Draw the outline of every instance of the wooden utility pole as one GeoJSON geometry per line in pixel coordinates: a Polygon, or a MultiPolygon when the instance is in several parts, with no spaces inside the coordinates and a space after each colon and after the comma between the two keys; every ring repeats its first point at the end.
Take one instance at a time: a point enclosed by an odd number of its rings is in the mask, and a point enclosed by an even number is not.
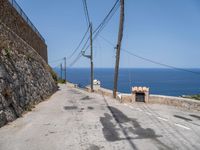
{"type": "Polygon", "coordinates": [[[65,84],[67,82],[66,77],[66,57],[64,57],[64,74],[65,84]]]}
{"type": "Polygon", "coordinates": [[[94,77],[93,70],[94,72],[93,67],[93,34],[92,23],[90,23],[90,46],[91,52],[90,56],[91,66],[91,92],[93,92],[93,79],[94,77]]]}
{"type": "Polygon", "coordinates": [[[62,74],[63,67],[62,69],[62,62],[60,65],[60,78],[62,81],[62,76],[63,72],[62,74]]]}
{"type": "Polygon", "coordinates": [[[91,84],[90,83],[91,86],[91,92],[93,92],[94,91],[93,86],[93,81],[94,75],[93,71],[94,73],[93,64],[93,34],[92,23],[89,24],[90,30],[90,55],[85,55],[84,51],[83,53],[81,54],[85,57],[90,59],[91,67],[90,78],[91,82],[90,80],[91,84]]]}
{"type": "Polygon", "coordinates": [[[62,62],[60,65],[60,78],[62,81],[62,69],[63,71],[62,66],[62,62]]]}
{"type": "Polygon", "coordinates": [[[93,34],[92,27],[92,23],[90,23],[89,27],[90,25],[90,55],[85,55],[85,52],[82,53],[83,56],[90,59],[90,66],[91,64],[90,69],[90,84],[91,92],[94,92],[93,83],[94,77],[94,73],[93,58],[93,41],[92,37],[93,39],[92,35],[93,37],[92,32],[93,34]]]}
{"type": "Polygon", "coordinates": [[[115,99],[116,97],[117,90],[118,84],[118,78],[119,66],[120,56],[121,44],[123,35],[124,21],[124,0],[120,0],[120,20],[119,29],[118,36],[118,40],[116,48],[116,59],[115,70],[114,81],[113,96],[115,99]]]}

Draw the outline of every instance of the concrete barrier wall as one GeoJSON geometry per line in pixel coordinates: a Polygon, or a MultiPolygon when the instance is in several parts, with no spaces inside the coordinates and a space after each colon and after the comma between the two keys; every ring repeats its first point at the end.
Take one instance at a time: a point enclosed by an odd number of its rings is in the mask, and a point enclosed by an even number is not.
{"type": "Polygon", "coordinates": [[[156,103],[168,105],[179,107],[185,108],[191,110],[196,110],[200,111],[200,101],[189,99],[178,97],[167,96],[157,95],[150,95],[149,98],[149,103],[156,103]]]}
{"type": "MultiPolygon", "coordinates": [[[[132,95],[130,94],[121,93],[117,93],[117,100],[121,101],[119,102],[127,103],[131,103],[132,101],[132,95]]],[[[113,97],[113,91],[111,90],[100,87],[101,88],[95,89],[94,88],[94,92],[96,92],[96,93],[104,95],[104,96],[113,97]]]]}
{"type": "Polygon", "coordinates": [[[111,90],[103,88],[98,88],[100,89],[95,90],[95,92],[101,94],[105,96],[112,97],[113,95],[111,90]]]}
{"type": "MultiPolygon", "coordinates": [[[[200,111],[200,101],[189,99],[178,97],[169,96],[157,95],[149,95],[149,98],[148,103],[157,104],[161,104],[173,106],[178,107],[185,108],[191,110],[195,110],[200,111]]],[[[118,100],[123,103],[133,103],[133,98],[132,94],[120,93],[118,93],[117,100],[118,100]]],[[[107,89],[103,88],[98,88],[100,89],[96,89],[95,92],[101,94],[105,96],[112,97],[112,90],[107,89]]]]}
{"type": "MultiPolygon", "coordinates": [[[[0,22],[4,23],[8,28],[14,32],[35,50],[46,62],[48,61],[47,58],[47,46],[45,43],[38,35],[22,17],[15,9],[10,3],[8,0],[0,0],[0,22]]],[[[0,42],[2,42],[1,40],[0,42]]]]}

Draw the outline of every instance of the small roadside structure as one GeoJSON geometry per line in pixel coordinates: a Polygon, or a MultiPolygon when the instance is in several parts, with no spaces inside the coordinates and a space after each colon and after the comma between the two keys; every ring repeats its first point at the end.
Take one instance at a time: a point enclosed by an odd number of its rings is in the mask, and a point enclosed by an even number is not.
{"type": "MultiPolygon", "coordinates": [[[[98,91],[101,87],[101,81],[100,81],[96,79],[94,79],[93,82],[93,87],[94,91],[98,91]]],[[[88,90],[87,91],[91,92],[91,85],[88,85],[84,87],[88,90]]]]}
{"type": "Polygon", "coordinates": [[[143,102],[148,103],[149,99],[149,88],[145,87],[132,87],[132,102],[143,102]]]}
{"type": "Polygon", "coordinates": [[[101,86],[101,82],[99,80],[95,79],[93,81],[94,90],[98,90],[101,86]]]}

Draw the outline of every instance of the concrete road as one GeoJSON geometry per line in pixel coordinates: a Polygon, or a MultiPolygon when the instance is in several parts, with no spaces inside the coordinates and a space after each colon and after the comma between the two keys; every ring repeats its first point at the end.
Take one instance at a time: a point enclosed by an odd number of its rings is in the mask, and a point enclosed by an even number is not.
{"type": "Polygon", "coordinates": [[[39,104],[32,112],[27,113],[22,117],[0,129],[0,150],[99,150],[104,149],[109,150],[136,149],[134,150],[179,149],[185,149],[189,150],[196,149],[200,149],[200,113],[183,110],[173,107],[163,105],[138,103],[130,104],[122,104],[113,99],[105,97],[101,95],[88,93],[84,91],[63,86],[61,86],[60,90],[56,93],[48,100],[39,104]]]}

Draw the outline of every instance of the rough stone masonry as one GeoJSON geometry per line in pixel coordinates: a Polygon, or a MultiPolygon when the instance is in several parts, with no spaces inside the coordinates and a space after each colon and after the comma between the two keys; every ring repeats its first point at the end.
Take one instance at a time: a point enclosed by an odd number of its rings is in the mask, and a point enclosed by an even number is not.
{"type": "Polygon", "coordinates": [[[33,47],[29,44],[2,21],[0,16],[0,127],[11,121],[15,120],[16,118],[21,116],[23,112],[30,109],[34,104],[38,103],[52,95],[57,89],[57,86],[50,72],[50,68],[45,61],[33,47]]]}
{"type": "Polygon", "coordinates": [[[0,0],[0,21],[2,22],[28,44],[46,61],[47,61],[47,46],[45,43],[31,27],[30,24],[30,22],[26,22],[28,21],[22,17],[21,13],[19,13],[20,9],[18,9],[18,11],[13,7],[9,1],[12,1],[10,0],[0,0]]]}

